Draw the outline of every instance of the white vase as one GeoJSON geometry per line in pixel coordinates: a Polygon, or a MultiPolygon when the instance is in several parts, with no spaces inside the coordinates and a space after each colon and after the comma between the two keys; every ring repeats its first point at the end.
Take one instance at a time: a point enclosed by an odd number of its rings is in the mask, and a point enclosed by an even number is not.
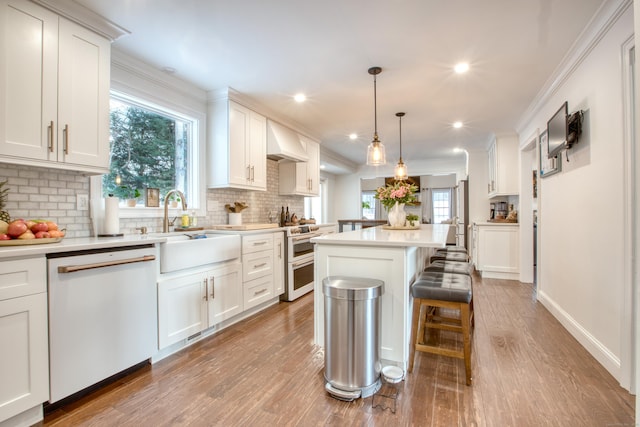
{"type": "Polygon", "coordinates": [[[242,217],[241,213],[229,213],[229,225],[241,225],[242,223],[242,217]]]}
{"type": "Polygon", "coordinates": [[[405,204],[396,202],[394,206],[390,210],[388,214],[388,218],[390,226],[395,227],[404,227],[406,222],[406,213],[404,209],[405,204]]]}

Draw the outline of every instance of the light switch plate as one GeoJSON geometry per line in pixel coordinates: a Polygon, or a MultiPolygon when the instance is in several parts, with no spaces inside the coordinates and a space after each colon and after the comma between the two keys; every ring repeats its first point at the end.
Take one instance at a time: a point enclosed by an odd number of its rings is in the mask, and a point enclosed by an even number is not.
{"type": "Polygon", "coordinates": [[[77,194],[76,196],[76,200],[77,210],[81,211],[88,210],[89,208],[89,195],[87,194],[77,194]]]}

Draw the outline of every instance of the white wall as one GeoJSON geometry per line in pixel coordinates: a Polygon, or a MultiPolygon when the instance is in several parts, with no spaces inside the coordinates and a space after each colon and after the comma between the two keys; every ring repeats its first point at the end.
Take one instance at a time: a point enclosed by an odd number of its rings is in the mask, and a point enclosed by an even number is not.
{"type": "Polygon", "coordinates": [[[582,140],[569,154],[569,163],[563,162],[562,172],[539,180],[538,209],[538,230],[540,238],[540,276],[538,280],[538,298],[614,377],[620,380],[622,310],[624,301],[623,270],[624,224],[623,217],[623,115],[621,53],[623,43],[633,35],[633,11],[630,6],[584,57],[580,57],[567,67],[566,79],[560,80],[520,132],[522,146],[537,128],[544,129],[547,121],[564,101],[568,101],[570,112],[581,109],[586,113],[582,140]]]}

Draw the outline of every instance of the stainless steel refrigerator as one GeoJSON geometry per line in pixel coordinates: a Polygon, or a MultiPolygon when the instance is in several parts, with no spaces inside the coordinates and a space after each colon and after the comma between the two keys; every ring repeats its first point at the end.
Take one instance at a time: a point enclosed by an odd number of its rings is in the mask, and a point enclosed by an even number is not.
{"type": "Polygon", "coordinates": [[[456,241],[458,246],[463,246],[469,250],[468,241],[468,233],[467,226],[469,223],[469,217],[468,206],[469,202],[468,187],[468,179],[459,181],[456,190],[456,217],[458,218],[456,234],[456,241]]]}

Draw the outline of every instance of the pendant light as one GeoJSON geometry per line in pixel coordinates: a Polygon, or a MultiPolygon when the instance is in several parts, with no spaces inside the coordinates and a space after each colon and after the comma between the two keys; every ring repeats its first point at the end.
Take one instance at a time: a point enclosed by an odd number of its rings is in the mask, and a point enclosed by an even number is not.
{"type": "Polygon", "coordinates": [[[394,174],[394,179],[402,181],[407,179],[408,175],[406,166],[403,162],[402,157],[402,144],[401,140],[402,138],[401,127],[402,117],[406,114],[403,112],[399,112],[395,114],[399,119],[399,125],[400,133],[399,131],[400,154],[399,161],[395,167],[394,174]]]}
{"type": "Polygon", "coordinates": [[[373,140],[367,149],[367,165],[377,166],[386,164],[385,146],[379,141],[377,131],[377,105],[376,82],[376,76],[383,70],[379,67],[370,67],[368,73],[374,76],[374,135],[373,140]]]}

